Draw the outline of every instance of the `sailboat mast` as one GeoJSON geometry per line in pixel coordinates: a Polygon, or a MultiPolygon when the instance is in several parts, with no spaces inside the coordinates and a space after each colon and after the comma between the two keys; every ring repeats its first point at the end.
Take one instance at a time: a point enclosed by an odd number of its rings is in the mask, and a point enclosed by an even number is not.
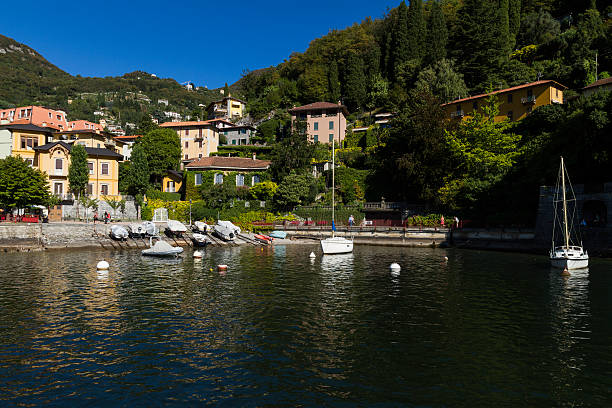
{"type": "Polygon", "coordinates": [[[332,140],[332,237],[334,237],[335,215],[335,135],[332,140]]]}
{"type": "Polygon", "coordinates": [[[564,225],[564,232],[565,246],[567,251],[569,248],[569,237],[568,228],[567,209],[566,192],[565,181],[565,177],[564,160],[561,156],[561,171],[562,185],[563,203],[564,225]]]}

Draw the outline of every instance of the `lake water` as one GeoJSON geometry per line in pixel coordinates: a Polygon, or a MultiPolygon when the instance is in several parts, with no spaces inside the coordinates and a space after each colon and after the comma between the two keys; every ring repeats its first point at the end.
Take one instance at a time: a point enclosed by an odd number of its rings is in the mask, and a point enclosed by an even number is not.
{"type": "Polygon", "coordinates": [[[3,254],[0,258],[0,406],[33,405],[78,406],[190,406],[208,404],[226,406],[546,406],[567,407],[612,406],[612,261],[592,259],[590,270],[564,278],[549,269],[547,257],[541,256],[445,249],[418,249],[356,246],[353,255],[321,256],[317,246],[295,245],[262,249],[253,247],[209,249],[202,261],[193,260],[189,249],[179,261],[142,258],[138,252],[75,251],[3,254]],[[94,265],[103,257],[112,264],[108,273],[98,273],[94,265]],[[401,274],[391,274],[387,267],[394,261],[402,265],[401,274]],[[220,262],[230,266],[224,274],[215,269],[220,262]],[[314,249],[318,257],[312,262],[307,255],[314,249]]]}

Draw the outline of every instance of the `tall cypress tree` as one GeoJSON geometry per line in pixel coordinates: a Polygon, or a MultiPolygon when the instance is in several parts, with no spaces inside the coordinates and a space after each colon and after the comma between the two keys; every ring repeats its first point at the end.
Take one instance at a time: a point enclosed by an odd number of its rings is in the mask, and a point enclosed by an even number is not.
{"type": "Polygon", "coordinates": [[[345,83],[346,88],[344,94],[346,97],[346,103],[350,110],[360,110],[364,105],[366,97],[366,80],[364,72],[363,62],[361,58],[353,52],[350,52],[348,56],[346,68],[345,83]]]}
{"type": "Polygon", "coordinates": [[[426,53],[426,43],[425,43],[427,36],[426,24],[423,12],[423,7],[422,0],[411,0],[408,12],[408,50],[409,58],[418,60],[422,60],[426,53]]]}
{"type": "Polygon", "coordinates": [[[393,29],[391,41],[391,55],[389,67],[389,74],[390,78],[395,79],[397,70],[399,66],[410,58],[408,40],[409,42],[408,25],[408,8],[403,0],[398,7],[397,12],[397,18],[395,26],[393,29]]]}
{"type": "Polygon", "coordinates": [[[434,0],[432,5],[428,29],[427,46],[428,44],[426,63],[429,65],[437,62],[440,60],[445,58],[447,53],[448,32],[443,12],[438,0],[434,0]]]}
{"type": "Polygon", "coordinates": [[[335,58],[333,58],[330,64],[328,72],[329,97],[329,101],[335,103],[340,99],[341,95],[338,68],[338,66],[335,58]]]}
{"type": "Polygon", "coordinates": [[[497,11],[498,13],[498,20],[499,26],[498,39],[500,52],[500,56],[503,62],[509,56],[511,48],[511,40],[509,18],[509,0],[499,0],[499,3],[497,11]]]}
{"type": "Polygon", "coordinates": [[[521,5],[521,0],[509,0],[508,16],[509,18],[510,44],[511,51],[515,47],[516,43],[516,39],[520,29],[521,5]]]}

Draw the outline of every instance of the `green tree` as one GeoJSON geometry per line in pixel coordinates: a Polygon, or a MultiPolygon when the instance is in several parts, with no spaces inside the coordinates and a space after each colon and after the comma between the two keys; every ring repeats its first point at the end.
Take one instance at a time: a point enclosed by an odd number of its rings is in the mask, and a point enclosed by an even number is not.
{"type": "Polygon", "coordinates": [[[182,153],[180,139],[177,133],[173,130],[165,128],[159,128],[151,131],[147,133],[136,142],[135,150],[138,145],[145,154],[151,182],[159,184],[161,180],[168,170],[178,170],[180,163],[182,153]]]}
{"type": "Polygon", "coordinates": [[[498,15],[498,22],[499,26],[498,33],[498,46],[502,55],[503,56],[508,57],[514,44],[511,38],[510,30],[509,11],[509,0],[499,0],[499,4],[497,9],[498,15]]]}
{"type": "Polygon", "coordinates": [[[407,15],[408,31],[408,54],[411,59],[422,61],[426,53],[426,46],[427,34],[426,23],[423,11],[423,4],[422,0],[411,0],[407,15]]]}
{"type": "Polygon", "coordinates": [[[427,63],[431,64],[445,58],[447,53],[448,32],[443,12],[438,0],[434,0],[431,9],[427,37],[427,63]]]}
{"type": "Polygon", "coordinates": [[[137,126],[137,130],[138,134],[143,135],[144,135],[149,132],[159,128],[159,126],[154,123],[151,118],[149,114],[143,114],[140,119],[137,126]]]}
{"type": "Polygon", "coordinates": [[[388,102],[389,86],[388,82],[384,79],[380,73],[376,73],[371,79],[370,91],[368,92],[366,106],[371,112],[375,107],[385,106],[388,102]]]}
{"type": "Polygon", "coordinates": [[[89,181],[89,169],[87,159],[87,153],[84,146],[78,144],[74,144],[70,152],[70,158],[71,162],[68,171],[68,178],[70,189],[78,198],[85,193],[86,188],[89,181]]]}
{"type": "Polygon", "coordinates": [[[397,75],[397,67],[404,63],[410,59],[408,24],[408,8],[406,5],[404,0],[402,0],[397,9],[396,17],[391,29],[392,30],[389,39],[389,56],[387,65],[388,71],[388,77],[395,80],[397,75]]]}
{"type": "Polygon", "coordinates": [[[265,201],[271,200],[274,196],[278,187],[277,183],[270,181],[262,181],[264,182],[257,183],[249,189],[249,193],[250,193],[253,199],[265,201]]]}
{"type": "Polygon", "coordinates": [[[328,74],[329,100],[335,103],[340,100],[341,95],[338,69],[338,65],[335,59],[332,59],[329,68],[328,74]]]}
{"type": "Polygon", "coordinates": [[[130,157],[131,163],[130,167],[127,169],[127,173],[125,179],[127,188],[126,192],[133,196],[140,195],[144,195],[146,191],[150,186],[149,181],[150,180],[149,167],[147,155],[142,144],[136,144],[133,149],[130,157]]]}
{"type": "Polygon", "coordinates": [[[542,10],[528,15],[522,20],[520,31],[518,35],[518,40],[521,45],[525,46],[533,44],[538,45],[551,40],[560,34],[560,23],[548,12],[542,10]]]}
{"type": "Polygon", "coordinates": [[[106,196],[102,198],[113,211],[113,218],[116,218],[116,212],[121,206],[121,200],[116,199],[112,197],[108,197],[106,196]]]}
{"type": "Polygon", "coordinates": [[[506,120],[495,124],[494,117],[499,114],[499,109],[496,95],[490,95],[482,109],[464,120],[454,130],[446,131],[446,138],[448,147],[456,161],[456,166],[453,172],[446,180],[445,184],[439,191],[441,201],[451,210],[475,210],[479,199],[498,183],[511,169],[520,153],[518,146],[522,137],[511,132],[511,123],[506,120]]]}
{"type": "Polygon", "coordinates": [[[293,173],[286,176],[280,184],[279,184],[274,197],[275,204],[280,208],[287,210],[293,209],[296,205],[304,204],[308,197],[309,197],[311,188],[314,181],[312,175],[305,173],[301,174],[293,173]]]}
{"type": "Polygon", "coordinates": [[[345,89],[346,103],[350,111],[360,110],[364,105],[366,98],[366,81],[364,71],[363,62],[359,56],[351,52],[347,58],[345,89]]]}
{"type": "Polygon", "coordinates": [[[521,27],[521,0],[509,0],[508,16],[509,20],[510,45],[511,49],[515,49],[518,34],[521,27]]]}
{"type": "Polygon", "coordinates": [[[27,162],[20,157],[9,156],[4,159],[0,159],[0,204],[5,208],[23,208],[29,205],[45,205],[49,200],[50,194],[46,174],[37,169],[31,168],[27,162]]]}
{"type": "Polygon", "coordinates": [[[442,59],[433,65],[426,68],[419,73],[416,85],[416,89],[423,90],[439,97],[442,102],[449,102],[456,99],[468,96],[468,90],[461,74],[455,71],[453,60],[442,59]]]}
{"type": "Polygon", "coordinates": [[[291,132],[278,143],[274,147],[272,154],[272,161],[271,170],[276,180],[282,180],[293,171],[299,173],[307,171],[310,165],[310,161],[313,156],[314,150],[314,145],[308,141],[306,133],[306,123],[301,121],[295,121],[291,132]]]}

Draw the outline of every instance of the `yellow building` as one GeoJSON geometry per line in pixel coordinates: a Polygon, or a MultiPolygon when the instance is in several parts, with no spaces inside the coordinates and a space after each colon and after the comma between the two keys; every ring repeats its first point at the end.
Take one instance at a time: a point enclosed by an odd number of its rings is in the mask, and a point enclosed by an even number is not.
{"type": "Polygon", "coordinates": [[[495,117],[496,123],[505,119],[513,121],[522,120],[530,113],[539,106],[563,103],[563,91],[566,87],[552,80],[542,80],[534,82],[458,100],[453,101],[442,105],[447,118],[460,119],[472,115],[474,111],[481,110],[482,106],[486,103],[486,98],[492,95],[496,95],[499,105],[499,115],[495,117]]]}
{"type": "Polygon", "coordinates": [[[74,199],[69,191],[68,170],[70,163],[70,152],[74,143],[85,144],[85,149],[88,155],[88,162],[90,177],[87,193],[91,196],[98,199],[104,196],[118,196],[119,162],[123,160],[123,156],[116,151],[106,148],[104,144],[99,147],[91,147],[91,145],[98,146],[94,138],[84,139],[74,138],[65,141],[53,139],[61,138],[62,134],[52,133],[52,129],[44,128],[29,124],[0,126],[0,158],[11,156],[19,156],[29,162],[31,166],[39,169],[48,175],[49,184],[51,192],[59,196],[66,201],[74,199]]]}
{"type": "Polygon", "coordinates": [[[206,109],[208,115],[208,119],[215,119],[219,118],[226,119],[237,119],[241,118],[245,115],[246,107],[246,102],[228,95],[228,96],[219,101],[211,102],[206,109]]]}
{"type": "Polygon", "coordinates": [[[183,180],[183,176],[182,172],[175,171],[173,170],[169,170],[162,180],[162,191],[165,192],[175,193],[176,192],[181,192],[182,185],[183,180]]]}
{"type": "Polygon", "coordinates": [[[209,121],[193,121],[189,122],[166,122],[161,124],[160,127],[172,129],[176,131],[180,138],[182,150],[182,159],[183,163],[187,163],[193,160],[205,157],[209,157],[211,153],[217,152],[219,141],[219,132],[217,127],[209,121]]]}
{"type": "Polygon", "coordinates": [[[79,130],[62,131],[54,133],[54,140],[63,141],[70,143],[77,143],[83,145],[84,147],[97,148],[105,148],[113,151],[119,154],[123,154],[123,148],[126,142],[114,138],[114,135],[100,131],[83,129],[79,130]]]}

